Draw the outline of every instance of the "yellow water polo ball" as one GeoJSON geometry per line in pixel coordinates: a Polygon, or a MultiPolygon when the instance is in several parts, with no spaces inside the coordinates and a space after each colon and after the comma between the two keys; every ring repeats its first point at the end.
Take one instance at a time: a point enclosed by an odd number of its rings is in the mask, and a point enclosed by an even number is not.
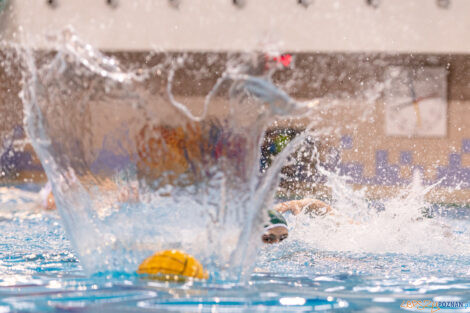
{"type": "Polygon", "coordinates": [[[144,260],[139,266],[137,272],[139,274],[145,274],[150,276],[153,278],[163,280],[184,280],[185,277],[190,277],[200,279],[207,279],[209,276],[200,263],[192,256],[177,250],[167,250],[158,252],[144,260]]]}

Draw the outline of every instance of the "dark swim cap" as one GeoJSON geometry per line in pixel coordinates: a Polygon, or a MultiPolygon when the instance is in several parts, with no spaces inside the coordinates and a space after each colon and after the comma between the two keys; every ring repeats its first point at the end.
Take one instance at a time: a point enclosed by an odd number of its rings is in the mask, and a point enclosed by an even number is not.
{"type": "Polygon", "coordinates": [[[266,230],[274,227],[278,227],[279,226],[287,228],[287,222],[283,216],[278,211],[274,210],[268,210],[269,222],[269,223],[264,226],[266,230]]]}

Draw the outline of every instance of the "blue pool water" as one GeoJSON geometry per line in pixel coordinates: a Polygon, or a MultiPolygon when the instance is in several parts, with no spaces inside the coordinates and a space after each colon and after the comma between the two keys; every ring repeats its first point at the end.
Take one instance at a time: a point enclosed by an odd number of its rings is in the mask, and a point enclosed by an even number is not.
{"type": "MultiPolygon", "coordinates": [[[[312,247],[311,242],[303,241],[293,236],[278,246],[262,249],[259,253],[255,272],[247,285],[227,284],[220,285],[196,282],[180,284],[172,284],[144,279],[131,274],[117,273],[102,273],[89,277],[83,271],[71,248],[57,213],[38,210],[34,204],[36,193],[4,187],[1,191],[0,218],[0,312],[234,312],[311,312],[324,311],[353,312],[406,312],[400,306],[407,300],[457,301],[465,304],[470,302],[470,255],[464,252],[455,254],[428,253],[416,254],[393,252],[329,251],[312,247]]],[[[459,226],[453,232],[463,232],[468,222],[455,215],[449,222],[459,226]]],[[[431,239],[428,244],[434,245],[431,239]]]]}

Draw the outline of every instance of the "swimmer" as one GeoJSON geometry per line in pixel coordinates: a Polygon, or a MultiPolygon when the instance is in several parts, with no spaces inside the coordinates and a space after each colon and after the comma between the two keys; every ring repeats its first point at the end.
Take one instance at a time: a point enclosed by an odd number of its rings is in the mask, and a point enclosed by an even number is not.
{"type": "Polygon", "coordinates": [[[272,210],[268,210],[269,219],[269,223],[265,225],[265,231],[262,236],[262,240],[264,243],[271,244],[278,243],[282,241],[288,237],[288,230],[287,223],[284,217],[278,211],[272,210]]]}
{"type": "Polygon", "coordinates": [[[262,236],[262,242],[269,244],[279,243],[288,237],[288,231],[287,222],[281,213],[289,211],[296,216],[303,211],[311,214],[317,216],[334,215],[334,211],[332,207],[320,200],[311,198],[304,198],[306,199],[288,201],[276,205],[273,210],[268,210],[269,222],[264,228],[265,232],[262,236]]]}

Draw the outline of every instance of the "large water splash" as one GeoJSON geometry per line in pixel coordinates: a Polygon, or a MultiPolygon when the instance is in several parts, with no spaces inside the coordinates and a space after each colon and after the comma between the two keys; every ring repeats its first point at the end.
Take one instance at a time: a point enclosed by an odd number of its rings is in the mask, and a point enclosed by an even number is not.
{"type": "MultiPolygon", "coordinates": [[[[206,97],[186,97],[176,93],[179,72],[189,69],[184,55],[167,55],[152,66],[137,66],[126,68],[115,58],[107,56],[79,40],[75,34],[67,30],[55,39],[58,52],[48,55],[29,52],[23,54],[27,63],[22,92],[25,108],[25,123],[27,131],[53,185],[54,193],[68,233],[84,267],[91,272],[113,270],[133,272],[142,259],[159,249],[179,248],[195,255],[214,273],[213,277],[239,279],[250,273],[264,217],[263,210],[271,205],[280,170],[286,158],[308,135],[315,139],[327,135],[339,135],[343,129],[351,130],[356,126],[354,122],[336,125],[326,117],[334,112],[348,113],[351,109],[350,101],[318,100],[299,104],[264,78],[248,75],[244,63],[230,60],[206,97]],[[264,175],[259,173],[259,148],[265,128],[275,116],[301,115],[307,111],[309,115],[309,131],[296,138],[289,148],[284,150],[264,175]]],[[[323,160],[315,159],[311,164],[319,164],[315,170],[324,176],[332,194],[332,203],[340,214],[320,219],[312,219],[306,215],[290,218],[292,230],[290,240],[306,242],[312,249],[379,253],[388,252],[432,254],[434,247],[427,244],[430,236],[439,243],[440,251],[448,254],[469,250],[465,242],[465,234],[455,234],[443,220],[423,218],[422,210],[431,205],[423,200],[430,187],[423,187],[417,179],[399,195],[386,202],[381,211],[372,209],[364,191],[354,190],[346,183],[347,179],[322,166],[323,160]]],[[[374,106],[356,106],[363,120],[367,120],[374,106]]],[[[376,85],[366,97],[365,105],[375,101],[380,91],[376,85]]],[[[282,244],[279,249],[289,252],[282,244]]]]}
{"type": "MultiPolygon", "coordinates": [[[[321,162],[317,162],[317,169],[325,178],[325,183],[331,191],[330,201],[335,211],[324,216],[318,216],[305,212],[296,216],[288,214],[287,219],[289,224],[290,234],[287,240],[278,246],[265,248],[260,259],[260,266],[281,272],[295,271],[296,267],[301,267],[300,271],[320,271],[326,263],[330,269],[333,262],[340,264],[338,271],[345,271],[345,265],[355,268],[354,259],[361,258],[365,255],[388,255],[395,254],[403,258],[420,256],[425,257],[441,256],[448,257],[468,256],[470,249],[468,219],[457,220],[444,216],[441,208],[426,200],[426,196],[433,191],[440,182],[427,186],[423,185],[423,180],[419,172],[415,172],[410,184],[402,188],[394,195],[380,201],[369,200],[366,194],[367,188],[356,190],[346,182],[351,178],[344,176],[340,176],[337,172],[325,169],[321,162]],[[274,266],[279,259],[290,260],[292,264],[282,269],[274,266]],[[347,256],[353,255],[352,260],[347,256]]],[[[313,154],[316,159],[319,154],[313,154]]]]}
{"type": "Polygon", "coordinates": [[[57,52],[52,55],[25,54],[26,66],[22,94],[25,110],[25,128],[52,184],[54,196],[66,229],[85,269],[91,272],[115,270],[133,272],[143,259],[157,250],[178,248],[194,255],[213,273],[214,278],[239,280],[250,273],[265,215],[263,210],[272,202],[281,162],[262,176],[259,172],[259,147],[266,124],[276,116],[305,111],[306,105],[299,104],[266,80],[227,69],[203,102],[202,114],[198,115],[172,94],[173,74],[183,61],[181,57],[168,57],[152,67],[124,70],[116,59],[106,56],[79,40],[73,32],[66,30],[57,40],[57,52]]]}

